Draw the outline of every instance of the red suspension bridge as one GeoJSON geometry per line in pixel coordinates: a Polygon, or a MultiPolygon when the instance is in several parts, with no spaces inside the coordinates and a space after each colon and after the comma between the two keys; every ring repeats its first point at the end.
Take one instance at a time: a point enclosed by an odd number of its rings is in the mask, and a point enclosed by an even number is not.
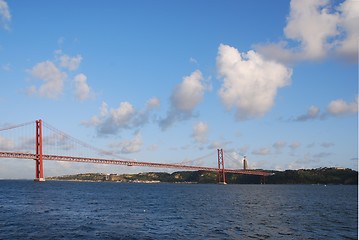
{"type": "Polygon", "coordinates": [[[40,120],[35,121],[22,124],[10,126],[0,129],[0,158],[15,159],[26,159],[35,160],[35,181],[45,181],[43,160],[87,163],[100,164],[109,164],[131,166],[148,167],[174,169],[197,170],[203,170],[207,171],[218,172],[218,182],[222,183],[226,183],[226,173],[234,173],[260,176],[265,177],[272,174],[264,171],[247,169],[247,163],[245,158],[243,161],[243,169],[226,169],[224,162],[224,153],[223,149],[217,149],[217,159],[218,167],[212,167],[189,165],[190,162],[194,162],[194,160],[178,163],[162,163],[138,161],[128,159],[124,159],[111,152],[102,150],[81,141],[63,132],[40,120]],[[21,132],[21,137],[7,135],[4,133],[12,130],[26,127],[31,125],[34,132],[27,130],[25,134],[21,132]],[[72,149],[77,149],[73,146],[82,146],[88,155],[88,148],[98,153],[95,156],[84,156],[85,154],[76,152],[72,149]],[[44,136],[44,130],[50,131],[44,136]],[[64,150],[70,154],[63,154],[64,150]],[[55,148],[49,148],[50,145],[55,148]],[[35,122],[35,128],[33,126],[35,122]],[[61,154],[59,150],[61,148],[61,154]]]}

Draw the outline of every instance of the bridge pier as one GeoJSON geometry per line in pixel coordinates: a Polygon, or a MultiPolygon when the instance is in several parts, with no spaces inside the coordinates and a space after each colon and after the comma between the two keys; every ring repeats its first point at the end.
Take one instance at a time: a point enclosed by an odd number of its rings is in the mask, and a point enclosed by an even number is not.
{"type": "Polygon", "coordinates": [[[37,182],[45,182],[45,178],[35,178],[34,181],[37,182]]]}
{"type": "Polygon", "coordinates": [[[42,144],[42,120],[36,120],[36,149],[35,168],[35,177],[34,181],[40,182],[44,182],[45,180],[43,173],[43,163],[42,144]]]}

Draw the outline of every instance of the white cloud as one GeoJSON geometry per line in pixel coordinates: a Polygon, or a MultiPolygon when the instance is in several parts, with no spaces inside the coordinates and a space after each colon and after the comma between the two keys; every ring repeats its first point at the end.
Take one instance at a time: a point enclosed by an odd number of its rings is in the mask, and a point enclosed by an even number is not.
{"type": "Polygon", "coordinates": [[[75,71],[79,66],[81,63],[82,59],[83,59],[81,55],[78,54],[78,55],[72,57],[65,54],[64,53],[63,55],[61,50],[56,50],[55,53],[55,55],[59,62],[61,67],[66,68],[71,71],[75,71]]]}
{"type": "Polygon", "coordinates": [[[107,103],[103,102],[101,106],[100,112],[100,116],[94,116],[88,121],[83,123],[86,126],[90,126],[92,125],[97,127],[97,131],[99,135],[108,134],[115,134],[121,129],[130,128],[131,123],[136,111],[132,105],[128,102],[121,102],[117,108],[113,109],[108,109],[107,103]]]}
{"type": "Polygon", "coordinates": [[[184,77],[181,83],[175,87],[170,98],[171,102],[171,106],[169,111],[166,117],[160,121],[160,127],[164,130],[171,126],[174,122],[184,120],[189,118],[192,116],[192,112],[195,108],[203,99],[205,92],[208,88],[204,82],[202,74],[198,69],[189,76],[184,77]]]}
{"type": "Polygon", "coordinates": [[[9,24],[11,20],[11,15],[7,2],[4,0],[0,0],[0,20],[1,18],[0,24],[4,29],[9,30],[10,30],[9,24]]]}
{"type": "Polygon", "coordinates": [[[328,117],[332,116],[333,117],[347,116],[358,112],[358,94],[353,102],[347,102],[341,99],[334,100],[329,103],[326,109],[322,114],[319,114],[320,110],[319,108],[315,106],[311,106],[306,113],[295,118],[294,117],[294,121],[304,121],[318,119],[324,120],[328,117]]]}
{"type": "Polygon", "coordinates": [[[288,47],[288,42],[282,41],[277,43],[261,44],[257,44],[254,46],[258,53],[259,53],[264,57],[267,59],[272,59],[279,62],[286,63],[291,63],[300,59],[300,55],[294,53],[293,50],[288,47]]]}
{"type": "Polygon", "coordinates": [[[327,112],[332,115],[337,116],[341,116],[356,113],[358,112],[358,96],[356,96],[356,98],[354,102],[348,103],[341,99],[338,99],[330,102],[327,108],[327,112]]]}
{"type": "Polygon", "coordinates": [[[78,100],[83,101],[89,98],[91,90],[87,83],[87,79],[86,75],[82,74],[79,74],[74,77],[75,87],[75,95],[78,100]]]}
{"type": "Polygon", "coordinates": [[[193,131],[192,136],[196,142],[201,143],[205,143],[207,142],[208,124],[204,122],[197,122],[193,127],[193,131]]]}
{"type": "Polygon", "coordinates": [[[301,115],[295,118],[295,121],[305,121],[315,119],[319,116],[320,109],[319,108],[315,106],[311,106],[308,110],[306,114],[301,115]]]}
{"type": "Polygon", "coordinates": [[[188,112],[192,111],[196,106],[203,98],[205,87],[202,81],[203,79],[202,74],[198,69],[189,76],[184,77],[183,81],[178,85],[176,87],[171,97],[171,102],[173,107],[179,111],[188,112]]]}
{"type": "Polygon", "coordinates": [[[91,126],[95,126],[99,135],[113,134],[117,134],[121,129],[125,129],[138,128],[144,126],[148,121],[150,115],[153,110],[160,104],[159,99],[154,97],[148,100],[146,104],[146,108],[141,111],[136,110],[132,104],[128,102],[121,102],[117,108],[109,108],[107,103],[103,102],[100,108],[100,113],[98,116],[94,116],[89,120],[83,122],[82,124],[88,127],[91,126]]]}
{"type": "MultiPolygon", "coordinates": [[[[36,86],[32,86],[25,90],[30,95],[35,94],[45,97],[55,99],[59,97],[62,93],[64,88],[65,80],[70,72],[71,71],[75,71],[79,66],[83,58],[79,55],[73,57],[63,54],[61,50],[56,50],[54,54],[55,56],[54,61],[47,61],[41,62],[35,65],[32,69],[28,71],[32,76],[45,81],[38,89],[36,86]]],[[[74,85],[75,95],[78,100],[83,101],[89,98],[91,93],[91,90],[87,82],[87,77],[85,74],[81,73],[77,74],[73,77],[74,81],[74,85]]]]}
{"type": "Polygon", "coordinates": [[[143,143],[141,137],[141,136],[138,132],[133,138],[133,139],[121,141],[120,143],[111,144],[110,147],[116,151],[117,151],[123,154],[127,154],[137,152],[139,152],[143,143]]]}
{"type": "Polygon", "coordinates": [[[226,107],[230,109],[234,107],[236,110],[236,116],[238,120],[243,120],[262,116],[272,108],[278,89],[290,84],[290,79],[292,74],[292,70],[279,63],[272,61],[268,61],[262,58],[262,56],[253,51],[246,53],[240,53],[236,48],[221,44],[218,49],[217,64],[218,72],[219,76],[224,78],[223,82],[218,94],[226,107]]]}
{"type": "Polygon", "coordinates": [[[287,26],[284,28],[284,32],[287,38],[300,42],[301,46],[301,50],[304,58],[316,59],[324,57],[328,48],[330,48],[328,38],[338,34],[337,28],[337,24],[339,20],[339,13],[331,13],[328,5],[329,1],[325,0],[292,0],[290,6],[290,14],[288,18],[287,26]]]}
{"type": "Polygon", "coordinates": [[[287,24],[284,29],[284,33],[287,40],[276,43],[264,44],[255,45],[257,50],[268,59],[275,59],[282,62],[291,62],[301,60],[314,60],[323,58],[327,56],[331,53],[337,53],[352,61],[358,60],[358,39],[359,29],[357,24],[359,20],[359,1],[347,0],[338,6],[332,6],[332,1],[326,0],[292,0],[290,6],[290,13],[287,19],[287,24]]]}
{"type": "Polygon", "coordinates": [[[109,110],[108,112],[108,106],[106,102],[102,102],[100,110],[100,117],[104,117],[108,114],[109,110]]]}
{"type": "Polygon", "coordinates": [[[37,94],[41,96],[53,99],[57,98],[62,94],[64,85],[64,81],[67,77],[66,73],[62,72],[57,68],[53,62],[49,61],[45,61],[37,64],[29,71],[32,76],[41,80],[45,82],[37,89],[35,86],[29,87],[28,92],[37,94]]]}
{"type": "Polygon", "coordinates": [[[111,109],[110,111],[110,115],[112,120],[117,126],[124,127],[128,126],[131,119],[134,115],[135,114],[135,110],[133,106],[128,102],[121,102],[118,108],[116,109],[111,109]]]}
{"type": "Polygon", "coordinates": [[[340,20],[340,24],[342,25],[345,32],[345,37],[339,43],[338,53],[346,58],[351,61],[358,59],[358,43],[359,29],[358,25],[359,19],[359,1],[348,0],[339,5],[339,10],[342,12],[340,20]]]}
{"type": "Polygon", "coordinates": [[[151,98],[147,101],[146,108],[147,110],[151,110],[160,106],[160,101],[157,97],[153,97],[151,98]]]}
{"type": "Polygon", "coordinates": [[[145,109],[137,111],[132,123],[133,126],[138,127],[142,126],[149,122],[150,115],[152,111],[153,111],[160,106],[160,100],[156,97],[151,97],[146,103],[145,109]]]}

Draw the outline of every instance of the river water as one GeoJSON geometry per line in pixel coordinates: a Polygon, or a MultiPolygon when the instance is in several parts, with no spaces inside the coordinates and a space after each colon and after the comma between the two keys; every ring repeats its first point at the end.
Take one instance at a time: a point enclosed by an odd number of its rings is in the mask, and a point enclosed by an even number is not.
{"type": "Polygon", "coordinates": [[[36,183],[32,181],[16,181],[0,180],[0,239],[196,239],[358,239],[358,195],[357,186],[331,185],[257,185],[171,184],[114,183],[106,182],[52,182],[36,183]]]}

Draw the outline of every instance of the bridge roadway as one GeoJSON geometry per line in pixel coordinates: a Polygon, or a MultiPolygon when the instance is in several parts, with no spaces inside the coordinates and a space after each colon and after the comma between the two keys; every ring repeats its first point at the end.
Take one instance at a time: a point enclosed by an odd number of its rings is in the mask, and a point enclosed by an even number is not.
{"type": "MultiPolygon", "coordinates": [[[[195,166],[176,164],[172,164],[149,162],[144,162],[129,160],[113,160],[97,158],[90,158],[80,157],[66,156],[50,155],[42,154],[43,161],[44,160],[76,162],[92,163],[101,164],[110,164],[132,166],[148,167],[163,168],[175,169],[198,170],[203,170],[208,171],[217,172],[220,170],[217,168],[207,167],[195,166]]],[[[14,152],[0,152],[0,158],[7,158],[30,159],[34,160],[37,158],[36,154],[32,153],[14,152]]],[[[248,175],[267,176],[272,175],[272,173],[256,170],[243,170],[229,169],[225,169],[225,172],[231,173],[235,173],[248,175]]]]}

